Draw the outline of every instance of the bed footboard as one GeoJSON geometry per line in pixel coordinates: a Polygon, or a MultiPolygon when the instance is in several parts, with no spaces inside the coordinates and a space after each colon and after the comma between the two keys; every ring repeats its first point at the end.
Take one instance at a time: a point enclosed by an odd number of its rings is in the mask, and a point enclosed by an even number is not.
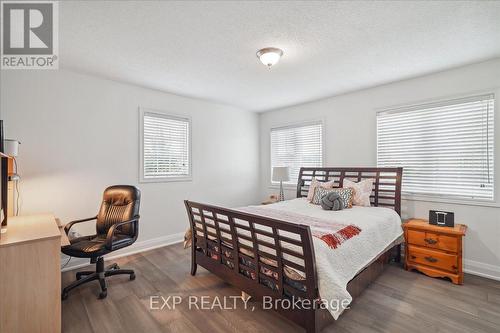
{"type": "Polygon", "coordinates": [[[197,265],[201,266],[250,295],[255,299],[261,300],[265,297],[273,300],[273,304],[283,305],[282,300],[304,300],[307,307],[292,310],[278,306],[274,309],[310,332],[317,331],[314,306],[308,306],[318,301],[318,292],[313,243],[310,228],[303,225],[299,225],[229,209],[193,202],[185,200],[185,204],[192,229],[192,259],[191,274],[195,276],[197,265]]]}

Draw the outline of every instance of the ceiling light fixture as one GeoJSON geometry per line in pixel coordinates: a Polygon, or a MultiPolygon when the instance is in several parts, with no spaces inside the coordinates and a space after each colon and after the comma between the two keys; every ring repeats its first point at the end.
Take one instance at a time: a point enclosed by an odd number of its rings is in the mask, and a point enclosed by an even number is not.
{"type": "Polygon", "coordinates": [[[278,62],[283,54],[282,50],[278,48],[268,47],[269,48],[264,48],[259,50],[256,54],[257,56],[263,64],[267,66],[269,69],[278,62]]]}

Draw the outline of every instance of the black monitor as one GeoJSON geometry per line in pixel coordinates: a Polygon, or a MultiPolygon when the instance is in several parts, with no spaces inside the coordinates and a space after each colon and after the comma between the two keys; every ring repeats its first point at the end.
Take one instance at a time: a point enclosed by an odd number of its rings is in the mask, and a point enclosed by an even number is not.
{"type": "MultiPolygon", "coordinates": [[[[7,225],[7,207],[8,175],[8,159],[3,157],[0,158],[1,162],[0,165],[1,169],[0,171],[1,201],[1,206],[3,213],[3,219],[1,222],[2,227],[7,225]]],[[[4,153],[4,131],[3,120],[0,120],[0,152],[4,153]]]]}

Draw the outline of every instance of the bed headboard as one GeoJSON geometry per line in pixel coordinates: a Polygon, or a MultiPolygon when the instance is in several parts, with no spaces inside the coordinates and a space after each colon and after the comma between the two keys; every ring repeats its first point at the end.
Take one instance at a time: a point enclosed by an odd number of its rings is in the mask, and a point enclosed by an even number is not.
{"type": "Polygon", "coordinates": [[[372,193],[370,199],[372,206],[382,206],[392,208],[401,216],[401,188],[403,167],[396,168],[354,167],[335,168],[327,167],[304,167],[300,169],[297,187],[297,198],[306,197],[307,195],[310,183],[313,177],[320,181],[335,181],[335,187],[343,187],[343,180],[347,179],[358,182],[358,181],[371,178],[375,180],[372,193]]]}

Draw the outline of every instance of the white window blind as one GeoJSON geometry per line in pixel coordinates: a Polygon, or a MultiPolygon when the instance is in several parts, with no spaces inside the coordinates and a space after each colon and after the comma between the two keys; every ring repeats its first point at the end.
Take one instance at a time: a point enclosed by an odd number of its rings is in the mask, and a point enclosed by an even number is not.
{"type": "Polygon", "coordinates": [[[403,193],[408,194],[437,196],[449,198],[461,198],[490,201],[494,199],[494,177],[493,172],[494,156],[494,95],[483,95],[467,98],[380,112],[377,115],[377,161],[379,167],[398,166],[403,167],[403,193]]]}
{"type": "Polygon", "coordinates": [[[187,179],[191,176],[190,137],[190,120],[157,112],[142,111],[142,175],[142,181],[154,181],[187,179]]]}
{"type": "Polygon", "coordinates": [[[271,129],[271,167],[280,166],[288,166],[290,169],[290,179],[289,184],[297,184],[300,167],[318,167],[322,166],[323,157],[322,138],[322,124],[318,122],[305,125],[276,128],[271,129]]]}

